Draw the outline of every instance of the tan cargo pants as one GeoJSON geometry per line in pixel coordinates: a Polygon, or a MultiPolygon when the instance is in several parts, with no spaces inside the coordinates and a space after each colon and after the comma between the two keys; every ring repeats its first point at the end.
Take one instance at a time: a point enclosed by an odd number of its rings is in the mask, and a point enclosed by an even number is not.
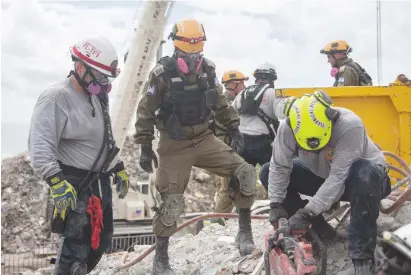
{"type": "MultiPolygon", "coordinates": [[[[192,139],[186,140],[172,140],[165,134],[161,135],[158,145],[159,166],[156,172],[156,187],[163,198],[169,194],[183,194],[187,186],[190,176],[192,165],[204,169],[219,176],[227,178],[231,178],[235,170],[246,161],[233,151],[232,148],[216,137],[210,130],[206,130],[204,133],[192,139]]],[[[153,223],[153,230],[154,234],[163,237],[170,236],[176,231],[176,224],[169,226],[164,225],[162,221],[159,212],[154,216],[153,223]]],[[[233,203],[238,208],[250,208],[254,201],[254,196],[247,197],[238,192],[234,196],[233,203]]]]}
{"type": "Polygon", "coordinates": [[[216,200],[215,198],[216,203],[215,207],[214,212],[219,213],[231,213],[234,207],[232,199],[229,197],[228,192],[228,188],[230,180],[230,178],[219,177],[219,181],[216,186],[217,187],[216,200]]]}

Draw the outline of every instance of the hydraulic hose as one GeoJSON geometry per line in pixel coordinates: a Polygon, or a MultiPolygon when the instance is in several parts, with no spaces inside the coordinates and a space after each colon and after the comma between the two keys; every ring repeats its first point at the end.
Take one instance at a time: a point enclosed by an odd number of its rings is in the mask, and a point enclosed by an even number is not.
{"type": "Polygon", "coordinates": [[[395,185],[395,190],[402,185],[406,185],[407,186],[406,190],[402,192],[394,202],[393,204],[386,208],[384,208],[380,203],[380,212],[385,214],[389,214],[398,211],[402,207],[405,202],[411,198],[411,190],[410,186],[411,178],[411,164],[409,167],[405,161],[395,154],[387,151],[383,151],[383,154],[392,158],[398,161],[405,170],[392,165],[388,165],[388,168],[393,170],[403,175],[405,178],[395,185]]]}
{"type": "MultiPolygon", "coordinates": [[[[211,218],[238,218],[239,216],[238,214],[234,213],[208,213],[210,214],[205,214],[191,219],[178,226],[175,233],[188,226],[199,221],[211,218]]],[[[153,245],[141,254],[132,260],[126,263],[125,264],[126,257],[127,259],[128,252],[125,252],[121,258],[120,263],[120,264],[116,269],[116,270],[120,270],[128,268],[140,262],[147,256],[155,249],[155,244],[153,244],[153,245]]],[[[252,215],[251,218],[252,219],[264,220],[268,220],[268,215],[252,215]]]]}

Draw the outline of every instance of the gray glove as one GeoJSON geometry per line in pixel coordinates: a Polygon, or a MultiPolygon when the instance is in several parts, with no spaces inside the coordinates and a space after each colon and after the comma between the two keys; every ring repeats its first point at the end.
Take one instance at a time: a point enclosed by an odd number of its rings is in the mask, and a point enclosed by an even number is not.
{"type": "Polygon", "coordinates": [[[275,227],[278,227],[278,222],[280,218],[288,218],[288,214],[287,213],[283,207],[281,203],[270,203],[270,207],[269,218],[270,223],[275,227]]]}

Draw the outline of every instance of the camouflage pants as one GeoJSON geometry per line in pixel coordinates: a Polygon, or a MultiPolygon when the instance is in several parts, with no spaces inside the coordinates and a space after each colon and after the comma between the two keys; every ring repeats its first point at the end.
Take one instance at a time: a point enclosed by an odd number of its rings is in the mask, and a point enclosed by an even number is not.
{"type": "MultiPolygon", "coordinates": [[[[209,129],[193,139],[177,140],[170,139],[167,134],[162,134],[159,141],[157,152],[159,156],[159,166],[156,172],[156,187],[163,199],[170,197],[178,198],[170,203],[176,203],[167,214],[175,216],[173,207],[181,204],[175,201],[181,198],[177,196],[184,193],[187,186],[190,176],[192,166],[204,169],[221,177],[231,178],[237,168],[244,164],[245,160],[233,151],[232,148],[216,137],[209,129]]],[[[153,219],[153,231],[155,235],[163,237],[171,236],[176,231],[176,223],[165,225],[165,219],[172,220],[172,219],[165,217],[165,212],[160,210],[164,206],[164,202],[153,219]]],[[[240,192],[236,192],[233,201],[234,205],[239,208],[250,208],[254,201],[254,196],[244,196],[240,192]]]]}

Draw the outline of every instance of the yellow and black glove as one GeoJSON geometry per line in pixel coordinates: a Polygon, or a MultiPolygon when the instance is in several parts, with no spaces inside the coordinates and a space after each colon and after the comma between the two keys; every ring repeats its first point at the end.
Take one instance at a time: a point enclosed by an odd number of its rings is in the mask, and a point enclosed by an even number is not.
{"type": "Polygon", "coordinates": [[[63,174],[60,172],[46,179],[46,181],[50,187],[52,194],[54,202],[55,208],[53,215],[55,218],[60,212],[61,219],[65,220],[68,208],[75,209],[76,205],[77,197],[77,193],[73,186],[65,179],[63,174]]]}
{"type": "Polygon", "coordinates": [[[120,162],[116,165],[115,170],[115,176],[116,190],[119,198],[121,199],[125,198],[128,192],[129,188],[129,179],[124,166],[123,162],[120,162]]]}

